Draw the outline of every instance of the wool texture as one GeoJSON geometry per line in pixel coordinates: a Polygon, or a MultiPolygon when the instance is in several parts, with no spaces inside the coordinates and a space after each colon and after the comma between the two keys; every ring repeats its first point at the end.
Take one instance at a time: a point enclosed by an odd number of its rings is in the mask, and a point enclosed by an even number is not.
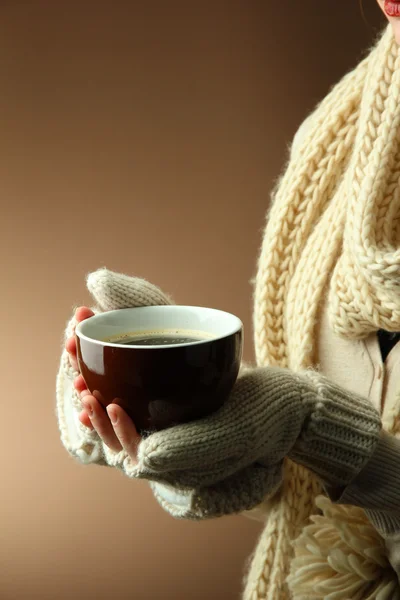
{"type": "MultiPolygon", "coordinates": [[[[328,290],[330,324],[336,334],[349,338],[359,339],[380,328],[390,331],[400,331],[400,53],[389,25],[367,56],[338,83],[310,116],[293,146],[290,161],[274,191],[259,258],[254,295],[254,335],[258,366],[286,367],[296,372],[318,366],[315,354],[315,327],[324,294],[328,290]]],[[[265,526],[252,561],[244,592],[244,600],[284,600],[304,598],[304,582],[292,577],[287,580],[295,553],[296,541],[320,509],[315,503],[322,490],[317,478],[304,467],[286,460],[283,484],[279,494],[267,501],[265,526]]],[[[394,432],[399,416],[400,397],[395,405],[386,405],[381,420],[387,432],[394,432]]],[[[309,594],[315,582],[310,574],[309,594]]]]}

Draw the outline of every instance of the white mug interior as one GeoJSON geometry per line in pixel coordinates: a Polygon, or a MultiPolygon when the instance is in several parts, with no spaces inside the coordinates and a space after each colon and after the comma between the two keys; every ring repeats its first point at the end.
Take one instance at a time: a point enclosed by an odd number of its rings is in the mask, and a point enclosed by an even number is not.
{"type": "MultiPolygon", "coordinates": [[[[172,305],[153,306],[122,309],[100,313],[81,322],[76,327],[76,334],[82,339],[90,340],[100,345],[121,347],[120,343],[113,341],[122,337],[130,337],[137,334],[180,333],[184,330],[188,335],[193,334],[202,338],[198,341],[190,343],[201,344],[216,339],[225,338],[243,330],[243,324],[239,318],[230,313],[216,309],[203,307],[172,305]]],[[[139,345],[141,349],[158,347],[154,345],[147,346],[139,345]]],[[[127,343],[124,347],[135,347],[135,343],[127,343]]],[[[173,344],[174,348],[188,343],[173,344]]],[[[163,344],[160,348],[169,348],[168,344],[163,344]]]]}

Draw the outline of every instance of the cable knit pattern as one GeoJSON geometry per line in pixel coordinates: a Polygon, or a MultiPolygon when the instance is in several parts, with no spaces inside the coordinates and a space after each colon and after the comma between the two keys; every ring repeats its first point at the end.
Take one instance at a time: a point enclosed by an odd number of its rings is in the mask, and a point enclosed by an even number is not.
{"type": "MultiPolygon", "coordinates": [[[[399,183],[400,167],[400,65],[399,50],[389,25],[369,54],[333,88],[300,130],[293,144],[291,158],[274,191],[259,258],[254,294],[254,336],[258,366],[274,365],[299,371],[318,366],[315,354],[315,323],[325,287],[329,285],[329,320],[336,334],[351,338],[360,338],[377,329],[400,330],[400,187],[399,183]]],[[[266,523],[252,562],[244,593],[245,600],[287,600],[300,597],[293,585],[289,590],[287,579],[294,550],[293,543],[316,510],[315,499],[322,490],[315,475],[288,459],[285,466],[284,483],[279,496],[259,509],[265,516],[266,523]]],[[[398,406],[381,415],[385,428],[390,431],[398,418],[398,406]]]]}

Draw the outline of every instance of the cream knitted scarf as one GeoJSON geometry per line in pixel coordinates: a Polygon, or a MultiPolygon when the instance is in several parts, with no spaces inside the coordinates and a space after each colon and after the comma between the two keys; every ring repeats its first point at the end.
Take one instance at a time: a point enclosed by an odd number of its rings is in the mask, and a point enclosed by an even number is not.
{"type": "MultiPolygon", "coordinates": [[[[260,256],[255,291],[254,325],[257,362],[259,366],[274,365],[299,370],[316,365],[314,329],[324,291],[329,289],[329,314],[331,327],[341,336],[360,338],[380,328],[400,332],[400,53],[389,26],[369,55],[337,84],[308,119],[305,136],[298,149],[293,148],[290,162],[274,193],[260,256]]],[[[284,484],[278,498],[271,500],[266,512],[266,524],[253,559],[245,592],[246,600],[285,600],[304,597],[290,590],[286,581],[294,552],[293,543],[309,522],[309,516],[317,514],[316,498],[321,491],[319,483],[307,470],[288,461],[285,468],[284,484]]],[[[383,416],[384,428],[393,431],[397,414],[393,409],[383,416]]]]}

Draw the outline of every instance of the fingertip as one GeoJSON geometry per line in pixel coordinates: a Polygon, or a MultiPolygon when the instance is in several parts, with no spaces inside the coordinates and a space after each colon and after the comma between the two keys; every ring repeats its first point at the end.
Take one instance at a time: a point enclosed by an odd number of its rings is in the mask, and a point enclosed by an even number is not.
{"type": "Polygon", "coordinates": [[[129,427],[134,430],[134,432],[137,436],[139,435],[137,431],[136,427],[133,421],[126,411],[115,401],[108,405],[106,409],[111,421],[115,424],[119,421],[120,422],[129,423],[129,427]]]}
{"type": "Polygon", "coordinates": [[[82,403],[88,415],[94,430],[95,430],[105,444],[111,449],[116,452],[121,452],[122,447],[114,431],[106,412],[96,398],[92,395],[87,395],[82,399],[82,403]]]}
{"type": "Polygon", "coordinates": [[[81,306],[76,309],[75,314],[75,318],[77,322],[80,322],[84,320],[93,316],[94,316],[94,312],[89,308],[85,306],[81,306]]]}
{"type": "Polygon", "coordinates": [[[75,337],[71,337],[67,339],[65,343],[65,347],[68,353],[71,354],[75,355],[76,353],[76,341],[75,337]]]}
{"type": "Polygon", "coordinates": [[[82,375],[80,373],[74,380],[73,384],[75,389],[79,392],[83,392],[86,388],[87,390],[87,386],[82,375]]]}
{"type": "Polygon", "coordinates": [[[116,405],[112,403],[113,404],[109,404],[106,408],[106,410],[111,422],[113,425],[117,423],[118,419],[118,413],[116,410],[116,405]]]}
{"type": "Polygon", "coordinates": [[[94,428],[92,424],[88,414],[86,410],[84,408],[80,413],[78,418],[82,425],[83,425],[88,428],[88,429],[93,430],[94,428]]]}
{"type": "Polygon", "coordinates": [[[99,401],[94,394],[95,394],[95,391],[92,395],[89,390],[87,394],[82,395],[81,400],[84,405],[89,407],[94,412],[98,412],[96,413],[102,414],[104,413],[104,409],[102,404],[99,401]]]}
{"type": "Polygon", "coordinates": [[[136,428],[136,426],[127,412],[123,409],[121,405],[116,402],[113,402],[107,406],[106,410],[111,422],[114,427],[120,431],[129,431],[129,436],[132,442],[134,441],[136,445],[140,442],[141,436],[136,428]]]}
{"type": "Polygon", "coordinates": [[[115,402],[113,402],[107,406],[106,410],[113,427],[123,447],[130,453],[131,457],[135,455],[139,444],[142,439],[132,419],[122,407],[115,402]]]}

